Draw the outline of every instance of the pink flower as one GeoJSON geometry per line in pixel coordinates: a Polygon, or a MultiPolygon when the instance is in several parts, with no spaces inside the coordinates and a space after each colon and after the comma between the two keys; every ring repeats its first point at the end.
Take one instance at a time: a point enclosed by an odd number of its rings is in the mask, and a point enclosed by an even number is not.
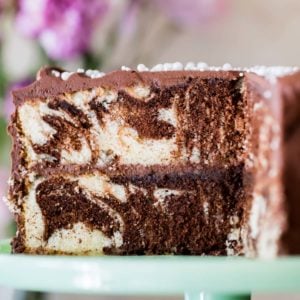
{"type": "Polygon", "coordinates": [[[0,12],[1,14],[3,10],[7,5],[8,3],[7,2],[9,1],[5,0],[0,0],[0,12]]]}
{"type": "Polygon", "coordinates": [[[217,16],[224,11],[225,7],[226,7],[225,3],[229,1],[223,0],[162,0],[152,0],[166,15],[176,23],[180,25],[194,26],[202,24],[212,18],[217,16]]]}
{"type": "Polygon", "coordinates": [[[24,80],[17,82],[11,84],[8,88],[6,92],[6,97],[5,95],[4,101],[3,114],[6,120],[9,121],[10,119],[11,114],[14,112],[14,107],[12,95],[12,91],[19,88],[26,86],[33,82],[33,80],[29,79],[24,79],[24,80]]]}
{"type": "Polygon", "coordinates": [[[7,187],[8,173],[6,170],[2,169],[0,169],[0,237],[5,235],[5,228],[10,220],[11,220],[11,215],[7,207],[2,198],[6,195],[7,191],[7,187]]]}
{"type": "Polygon", "coordinates": [[[19,0],[19,8],[17,16],[17,28],[27,36],[38,39],[49,56],[54,59],[66,59],[71,58],[88,50],[93,30],[98,21],[100,21],[108,10],[109,6],[109,0],[30,0],[19,0]]]}

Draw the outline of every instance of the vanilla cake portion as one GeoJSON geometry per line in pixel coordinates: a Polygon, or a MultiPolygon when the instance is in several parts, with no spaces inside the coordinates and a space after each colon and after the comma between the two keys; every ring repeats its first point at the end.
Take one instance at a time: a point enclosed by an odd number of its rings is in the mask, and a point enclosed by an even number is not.
{"type": "Polygon", "coordinates": [[[288,202],[284,178],[289,171],[285,166],[286,112],[283,99],[290,96],[283,83],[287,81],[291,91],[295,91],[294,78],[300,78],[299,73],[293,69],[268,69],[232,70],[227,66],[220,69],[191,66],[182,71],[179,64],[156,67],[151,71],[140,65],[137,71],[128,69],[105,74],[91,70],[72,73],[53,68],[43,68],[32,85],[14,92],[15,110],[9,129],[14,141],[12,156],[12,172],[8,202],[16,217],[18,231],[13,243],[13,252],[19,253],[64,254],[173,254],[275,256],[283,249],[282,237],[289,219],[283,204],[288,202]]]}

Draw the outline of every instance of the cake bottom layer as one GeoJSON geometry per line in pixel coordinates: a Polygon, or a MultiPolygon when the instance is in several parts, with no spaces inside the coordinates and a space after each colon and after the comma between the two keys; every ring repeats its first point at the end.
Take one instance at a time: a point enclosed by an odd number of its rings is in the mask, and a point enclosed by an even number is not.
{"type": "Polygon", "coordinates": [[[152,174],[132,177],[109,177],[97,171],[89,174],[41,177],[31,174],[31,179],[18,222],[19,231],[14,243],[14,252],[36,253],[83,254],[169,254],[224,255],[240,255],[255,256],[255,245],[251,235],[252,231],[257,230],[259,219],[259,205],[253,206],[253,196],[247,189],[247,185],[251,186],[250,176],[245,174],[243,165],[218,171],[212,169],[179,174],[175,173],[159,175],[152,174]]]}

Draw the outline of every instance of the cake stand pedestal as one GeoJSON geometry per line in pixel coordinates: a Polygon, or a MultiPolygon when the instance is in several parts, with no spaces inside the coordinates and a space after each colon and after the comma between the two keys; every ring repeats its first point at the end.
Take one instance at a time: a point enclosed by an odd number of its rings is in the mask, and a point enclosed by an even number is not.
{"type": "Polygon", "coordinates": [[[283,257],[272,260],[249,259],[240,257],[213,257],[191,256],[118,256],[86,257],[52,256],[10,255],[9,240],[0,242],[0,285],[20,290],[47,292],[108,295],[185,295],[185,300],[235,300],[250,299],[251,293],[293,293],[300,292],[300,257],[283,257]]]}

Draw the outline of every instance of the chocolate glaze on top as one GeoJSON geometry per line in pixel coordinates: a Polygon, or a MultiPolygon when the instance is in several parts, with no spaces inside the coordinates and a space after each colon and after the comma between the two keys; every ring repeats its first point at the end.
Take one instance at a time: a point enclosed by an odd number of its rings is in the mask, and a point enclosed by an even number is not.
{"type": "Polygon", "coordinates": [[[52,70],[62,70],[54,68],[45,67],[39,71],[36,81],[30,85],[26,87],[13,92],[15,105],[17,106],[27,99],[54,97],[63,93],[70,93],[75,91],[91,89],[97,87],[106,87],[112,89],[119,90],[125,87],[137,85],[138,84],[155,85],[159,87],[179,84],[191,78],[197,77],[200,78],[209,78],[217,76],[229,80],[238,78],[241,72],[235,71],[202,71],[176,71],[154,72],[121,71],[115,71],[107,74],[100,78],[91,79],[83,73],[74,73],[66,80],[64,80],[51,74],[52,70]]]}

